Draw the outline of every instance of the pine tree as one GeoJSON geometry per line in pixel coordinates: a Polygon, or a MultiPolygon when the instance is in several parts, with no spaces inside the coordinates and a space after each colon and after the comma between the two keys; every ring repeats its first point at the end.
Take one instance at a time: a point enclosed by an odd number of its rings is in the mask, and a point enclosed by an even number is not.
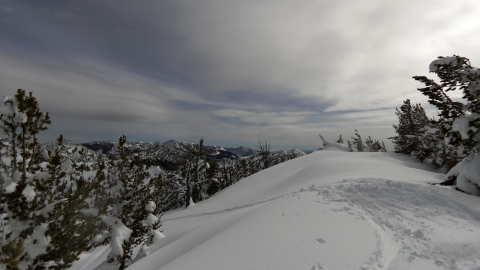
{"type": "Polygon", "coordinates": [[[381,145],[382,145],[380,152],[387,152],[386,146],[385,145],[383,141],[382,141],[381,145]]]}
{"type": "Polygon", "coordinates": [[[343,141],[344,143],[341,133],[339,137],[339,139],[335,142],[342,144],[343,144],[343,141]]]}
{"type": "Polygon", "coordinates": [[[381,143],[377,140],[372,139],[370,136],[368,136],[365,141],[365,152],[385,152],[383,151],[384,143],[382,147],[382,144],[384,142],[381,143]]]}
{"type": "Polygon", "coordinates": [[[244,158],[240,158],[239,162],[236,163],[237,170],[239,179],[247,177],[249,174],[248,175],[249,168],[248,159],[244,158]]]}
{"type": "Polygon", "coordinates": [[[109,174],[116,184],[112,187],[113,199],[113,203],[109,215],[103,218],[104,222],[110,227],[110,232],[102,237],[108,240],[112,249],[108,256],[108,262],[118,266],[120,270],[124,269],[133,262],[133,248],[140,245],[146,245],[143,249],[143,256],[147,254],[148,245],[161,238],[162,234],[158,231],[161,225],[160,221],[156,216],[160,208],[156,207],[155,198],[160,194],[162,180],[157,177],[153,177],[147,172],[144,164],[140,159],[138,155],[131,155],[128,151],[126,144],[126,136],[121,135],[116,146],[117,156],[112,157],[109,167],[109,174]]]}
{"type": "Polygon", "coordinates": [[[19,259],[23,252],[24,247],[23,240],[24,239],[20,238],[16,241],[13,241],[13,240],[2,246],[0,252],[0,264],[4,265],[6,270],[19,270],[18,266],[20,262],[20,260],[19,259]]]}
{"type": "Polygon", "coordinates": [[[221,188],[216,177],[214,177],[217,169],[216,167],[212,168],[207,160],[211,159],[206,154],[203,144],[204,140],[200,139],[199,143],[192,146],[182,158],[180,169],[180,174],[185,184],[186,191],[185,194],[185,208],[200,201],[207,199],[215,189],[221,188]]]}
{"type": "Polygon", "coordinates": [[[320,139],[322,140],[322,144],[324,147],[328,145],[329,143],[320,133],[319,135],[320,139]]]}
{"type": "MultiPolygon", "coordinates": [[[[5,180],[5,191],[0,199],[4,209],[5,220],[3,224],[1,243],[4,248],[13,242],[17,243],[17,248],[22,249],[19,264],[22,269],[43,269],[47,267],[57,269],[66,269],[76,260],[81,252],[91,247],[90,243],[96,231],[92,228],[85,233],[80,233],[91,224],[99,221],[95,215],[82,211],[88,207],[85,194],[90,192],[96,185],[96,180],[84,184],[83,178],[75,178],[77,186],[83,185],[81,189],[77,188],[68,195],[60,191],[58,187],[66,177],[83,168],[75,166],[75,160],[82,155],[80,149],[74,149],[70,155],[62,158],[58,150],[54,153],[41,152],[38,145],[37,136],[40,132],[46,129],[50,121],[47,113],[40,112],[37,101],[31,94],[25,96],[25,91],[19,89],[14,97],[7,97],[4,102],[5,107],[1,115],[0,130],[9,137],[8,151],[11,162],[7,164],[3,164],[5,180]],[[47,168],[43,169],[39,164],[41,160],[47,160],[47,168]],[[82,237],[75,238],[78,234],[82,237]],[[75,212],[73,216],[68,215],[75,212]]],[[[60,136],[59,141],[64,140],[60,136]]]]}
{"type": "Polygon", "coordinates": [[[357,153],[358,152],[364,152],[365,148],[365,146],[360,135],[356,129],[355,130],[355,136],[357,137],[352,137],[353,142],[352,143],[352,144],[355,148],[352,147],[352,149],[355,149],[357,153]]]}
{"type": "Polygon", "coordinates": [[[209,164],[205,172],[206,182],[207,180],[206,185],[207,187],[206,192],[208,196],[209,197],[213,195],[225,187],[222,187],[222,186],[218,178],[219,166],[218,162],[216,158],[212,156],[206,156],[206,163],[209,164]]]}
{"type": "Polygon", "coordinates": [[[260,159],[261,161],[262,169],[266,169],[270,167],[271,148],[270,145],[265,141],[263,144],[260,140],[258,148],[261,159],[260,159]]]}
{"type": "Polygon", "coordinates": [[[295,149],[291,149],[288,154],[288,160],[290,160],[294,159],[298,157],[296,151],[295,153],[295,149]]]}
{"type": "Polygon", "coordinates": [[[104,179],[104,165],[100,164],[95,176],[89,179],[83,178],[83,165],[77,163],[84,153],[83,149],[74,148],[71,155],[64,156],[66,152],[61,150],[64,146],[64,141],[61,135],[57,141],[56,149],[52,152],[46,154],[48,158],[47,171],[50,176],[46,181],[36,181],[36,187],[48,187],[38,201],[51,201],[51,198],[57,198],[63,202],[55,205],[56,211],[49,212],[49,219],[53,221],[48,223],[48,229],[45,234],[50,239],[49,249],[35,260],[37,264],[54,265],[56,269],[65,269],[71,266],[73,262],[77,260],[80,252],[89,250],[93,247],[98,245],[93,239],[101,232],[100,228],[102,223],[100,217],[106,213],[106,204],[95,209],[92,204],[88,203],[88,198],[92,196],[100,187],[100,185],[104,179]],[[62,191],[57,188],[61,182],[67,183],[67,178],[69,181],[69,188],[62,191]],[[72,251],[71,245],[75,247],[72,251]]]}
{"type": "Polygon", "coordinates": [[[347,140],[347,144],[350,152],[354,152],[352,144],[350,140],[347,140]]]}
{"type": "Polygon", "coordinates": [[[429,102],[439,110],[439,126],[443,134],[445,134],[447,143],[459,149],[458,154],[461,159],[479,147],[478,146],[480,139],[477,135],[480,125],[480,75],[477,68],[472,67],[468,58],[457,56],[451,57],[440,57],[430,64],[430,71],[438,75],[440,79],[440,84],[424,76],[415,76],[414,79],[424,83],[426,87],[417,89],[425,95],[429,97],[429,102]],[[454,101],[447,95],[447,92],[462,90],[463,98],[465,103],[454,101]]]}
{"type": "Polygon", "coordinates": [[[186,189],[185,180],[182,175],[177,172],[170,172],[160,177],[162,190],[156,201],[158,202],[156,207],[159,207],[159,212],[162,213],[167,211],[176,209],[186,205],[186,189]]]}
{"type": "Polygon", "coordinates": [[[412,106],[408,98],[400,108],[396,110],[396,114],[399,120],[399,125],[392,125],[398,135],[388,139],[393,139],[394,146],[397,153],[403,153],[411,155],[423,161],[424,159],[429,157],[429,151],[425,149],[421,139],[421,137],[426,128],[432,126],[431,121],[427,116],[423,108],[419,103],[412,106]]]}
{"type": "MultiPolygon", "coordinates": [[[[415,76],[414,79],[425,84],[425,87],[417,89],[429,98],[429,103],[435,106],[439,112],[439,118],[436,123],[440,134],[444,136],[445,145],[443,151],[440,150],[437,156],[441,165],[449,169],[462,160],[475,161],[480,147],[480,72],[478,68],[472,67],[468,58],[457,56],[455,55],[451,57],[439,57],[431,63],[429,69],[440,78],[440,84],[424,76],[415,76]],[[463,103],[451,99],[446,92],[462,90],[463,98],[463,103]]],[[[450,179],[448,179],[451,183],[455,183],[455,177],[459,176],[461,181],[460,186],[465,189],[476,190],[472,187],[480,188],[480,179],[468,179],[463,176],[461,172],[448,173],[450,179]]],[[[458,171],[461,169],[452,167],[452,171],[458,171]]]]}

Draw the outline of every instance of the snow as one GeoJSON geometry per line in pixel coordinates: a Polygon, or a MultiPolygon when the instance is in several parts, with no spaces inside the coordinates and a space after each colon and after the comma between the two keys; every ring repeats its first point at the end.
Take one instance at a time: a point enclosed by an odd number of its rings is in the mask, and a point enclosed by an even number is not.
{"type": "Polygon", "coordinates": [[[460,134],[462,139],[464,140],[469,139],[469,136],[468,132],[470,128],[469,122],[474,120],[479,117],[478,116],[477,114],[473,114],[466,116],[467,115],[458,116],[460,117],[456,118],[452,124],[452,130],[454,131],[458,131],[460,134]]]}
{"type": "Polygon", "coordinates": [[[106,224],[112,228],[110,234],[112,240],[110,245],[111,249],[107,257],[113,257],[118,255],[122,257],[124,250],[123,252],[122,243],[130,238],[132,232],[129,228],[124,225],[120,219],[113,217],[104,217],[103,220],[106,224]]]}
{"type": "Polygon", "coordinates": [[[5,188],[5,193],[10,193],[14,192],[17,186],[17,183],[13,182],[9,183],[5,188]]]}
{"type": "Polygon", "coordinates": [[[88,209],[84,209],[80,210],[81,213],[85,215],[92,216],[97,216],[98,214],[98,209],[92,208],[88,209]]]}
{"type": "Polygon", "coordinates": [[[153,241],[154,243],[157,242],[162,239],[166,237],[165,236],[162,232],[155,230],[154,229],[151,233],[153,236],[153,241]]]}
{"type": "Polygon", "coordinates": [[[155,215],[154,216],[151,212],[147,217],[145,221],[145,224],[148,226],[150,226],[154,224],[158,221],[158,219],[155,215]]]}
{"type": "Polygon", "coordinates": [[[65,172],[71,169],[72,163],[73,162],[69,159],[66,159],[61,165],[61,170],[65,172]]]}
{"type": "Polygon", "coordinates": [[[192,201],[194,200],[190,197],[188,209],[189,208],[196,206],[197,204],[192,201]]]}
{"type": "MultiPolygon", "coordinates": [[[[441,182],[444,176],[428,164],[422,164],[406,155],[387,153],[350,153],[342,145],[331,144],[322,150],[275,166],[246,178],[191,208],[175,210],[164,214],[161,219],[164,238],[149,247],[149,255],[129,266],[129,270],[206,269],[365,269],[478,269],[480,265],[480,198],[459,192],[450,187],[435,186],[428,184],[441,182]]],[[[93,269],[105,259],[109,251],[102,247],[82,256],[82,260],[73,265],[72,269],[93,269]]]]}
{"type": "Polygon", "coordinates": [[[149,167],[147,171],[149,172],[150,176],[154,177],[159,175],[162,171],[160,168],[161,167],[156,166],[152,166],[150,167],[149,167]]]}
{"type": "Polygon", "coordinates": [[[27,202],[31,202],[35,198],[36,194],[34,190],[34,187],[27,185],[24,189],[22,193],[25,198],[26,198],[27,202]]]}
{"type": "Polygon", "coordinates": [[[156,204],[152,201],[150,201],[145,207],[145,209],[149,212],[153,212],[155,210],[156,206],[156,204]]]}
{"type": "Polygon", "coordinates": [[[49,217],[48,216],[54,209],[57,204],[61,204],[63,202],[67,200],[68,199],[61,199],[53,203],[47,205],[43,208],[34,213],[36,214],[35,215],[39,216],[41,215],[45,217],[49,217]]]}
{"type": "Polygon", "coordinates": [[[32,243],[29,244],[25,246],[25,251],[33,258],[37,257],[38,255],[46,253],[49,242],[50,242],[49,237],[45,237],[45,232],[46,232],[48,228],[47,224],[43,223],[42,224],[36,227],[34,232],[31,238],[32,243]]]}
{"type": "Polygon", "coordinates": [[[480,196],[480,153],[472,153],[451,169],[445,177],[444,180],[448,180],[449,176],[457,176],[457,182],[456,186],[461,190],[469,194],[480,196]]]}
{"type": "Polygon", "coordinates": [[[432,72],[436,72],[438,68],[438,65],[442,65],[455,64],[457,63],[457,59],[456,56],[451,56],[453,57],[445,57],[437,59],[431,62],[431,63],[429,66],[429,71],[432,72]]]}

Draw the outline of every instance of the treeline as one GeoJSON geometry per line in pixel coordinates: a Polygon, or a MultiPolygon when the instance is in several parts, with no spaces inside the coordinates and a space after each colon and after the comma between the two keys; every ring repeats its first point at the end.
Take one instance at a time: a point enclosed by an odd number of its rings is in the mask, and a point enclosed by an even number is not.
{"type": "Polygon", "coordinates": [[[259,143],[258,154],[236,160],[224,159],[219,160],[206,153],[202,140],[176,159],[180,162],[174,166],[175,170],[168,170],[147,166],[142,152],[138,153],[129,150],[125,135],[120,135],[112,152],[107,155],[75,146],[60,135],[57,141],[42,148],[38,143],[37,135],[51,124],[49,115],[40,111],[36,98],[19,88],[14,97],[6,97],[0,112],[0,130],[8,139],[0,141],[0,251],[0,266],[9,269],[67,269],[77,260],[82,252],[101,245],[109,245],[111,249],[104,267],[124,269],[137,260],[149,254],[151,245],[162,238],[160,217],[163,212],[197,203],[208,198],[217,192],[254,173],[290,159],[295,158],[300,154],[294,151],[272,152],[268,143],[259,143]],[[134,247],[141,247],[135,254],[134,247]]]}
{"type": "Polygon", "coordinates": [[[163,211],[166,211],[182,207],[187,207],[193,203],[197,203],[210,197],[219,191],[231,185],[248,176],[288,160],[296,158],[305,153],[299,153],[294,150],[272,152],[270,146],[267,142],[259,142],[258,153],[254,155],[237,159],[224,158],[219,160],[213,156],[206,154],[203,143],[203,138],[198,143],[188,150],[186,154],[182,155],[177,169],[173,171],[165,171],[162,175],[162,186],[164,191],[159,201],[163,211]]]}
{"type": "MultiPolygon", "coordinates": [[[[347,139],[346,149],[351,152],[387,152],[385,145],[383,141],[381,142],[375,139],[372,139],[369,135],[364,141],[358,131],[355,128],[355,136],[350,139],[347,139]]],[[[336,143],[345,145],[344,139],[343,139],[341,133],[336,143]]],[[[324,146],[329,144],[321,134],[318,135],[322,141],[324,146]]]]}
{"type": "Polygon", "coordinates": [[[439,57],[430,64],[429,69],[439,77],[440,84],[424,76],[415,76],[414,79],[424,84],[425,87],[417,89],[428,98],[428,102],[438,110],[437,118],[428,118],[421,104],[412,104],[409,99],[405,100],[402,106],[395,112],[399,120],[398,124],[393,126],[398,136],[392,137],[396,152],[408,154],[417,159],[431,163],[440,168],[444,169],[447,173],[443,184],[454,185],[461,190],[474,195],[480,195],[480,155],[478,154],[480,146],[480,69],[471,66],[469,59],[459,56],[439,57]],[[461,98],[457,95],[454,99],[448,94],[456,91],[462,93],[461,98]]]}

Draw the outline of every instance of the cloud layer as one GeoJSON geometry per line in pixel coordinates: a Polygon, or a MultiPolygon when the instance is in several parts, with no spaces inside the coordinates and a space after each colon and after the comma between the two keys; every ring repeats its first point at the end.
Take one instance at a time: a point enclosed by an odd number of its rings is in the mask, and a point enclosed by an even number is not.
{"type": "Polygon", "coordinates": [[[440,55],[462,55],[470,58],[474,66],[480,63],[478,27],[480,10],[476,1],[388,1],[292,1],[288,0],[236,1],[203,0],[195,1],[174,0],[152,1],[22,1],[0,0],[0,86],[4,95],[12,95],[17,87],[33,91],[43,109],[50,112],[54,123],[45,140],[49,140],[60,133],[79,142],[104,139],[115,139],[122,132],[131,140],[166,140],[171,138],[190,141],[203,137],[208,144],[253,145],[259,140],[266,140],[278,148],[294,146],[314,149],[320,144],[316,136],[319,132],[333,140],[341,133],[348,138],[356,127],[361,133],[385,140],[394,133],[391,126],[396,120],[394,111],[405,99],[425,103],[426,99],[415,89],[421,86],[410,77],[417,75],[427,75],[429,63],[440,55]]]}

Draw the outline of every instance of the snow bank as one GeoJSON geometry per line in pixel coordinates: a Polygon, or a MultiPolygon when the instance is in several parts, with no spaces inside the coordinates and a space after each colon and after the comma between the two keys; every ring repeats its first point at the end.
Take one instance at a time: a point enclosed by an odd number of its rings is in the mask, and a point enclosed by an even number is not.
{"type": "Polygon", "coordinates": [[[462,115],[455,119],[453,123],[452,124],[452,130],[454,131],[458,131],[460,134],[462,139],[465,140],[470,138],[468,137],[470,137],[468,133],[470,130],[474,132],[476,132],[477,131],[475,127],[469,125],[469,121],[473,121],[479,117],[479,115],[474,113],[475,114],[467,115],[462,115]]]}
{"type": "Polygon", "coordinates": [[[472,153],[451,169],[445,177],[444,180],[448,180],[452,176],[457,176],[457,181],[456,186],[461,190],[469,194],[480,196],[480,153],[472,153]]]}

